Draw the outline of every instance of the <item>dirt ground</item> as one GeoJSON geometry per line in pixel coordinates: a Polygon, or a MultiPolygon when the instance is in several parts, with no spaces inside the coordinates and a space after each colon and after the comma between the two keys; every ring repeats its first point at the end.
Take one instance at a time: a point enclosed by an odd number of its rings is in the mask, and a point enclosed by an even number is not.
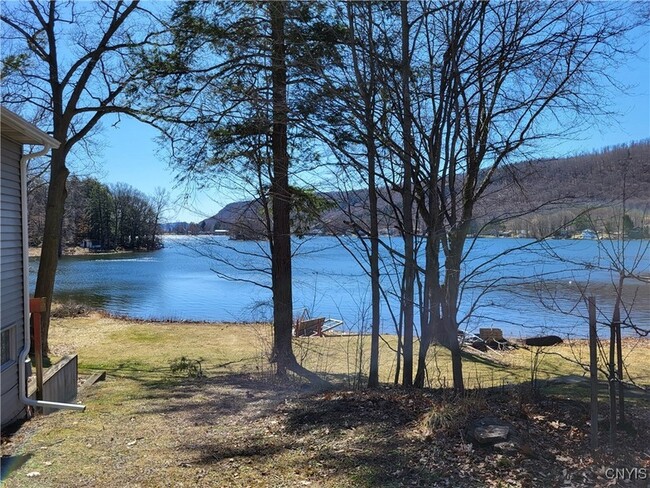
{"type": "MultiPolygon", "coordinates": [[[[611,457],[605,447],[592,456],[588,448],[588,411],[583,403],[555,398],[534,399],[517,388],[493,389],[452,402],[449,391],[396,389],[312,391],[304,386],[279,384],[267,375],[229,374],[214,377],[167,382],[111,377],[83,392],[79,399],[93,409],[87,413],[62,412],[34,418],[12,437],[3,439],[3,477],[6,487],[165,487],[251,487],[445,486],[460,487],[508,486],[647,486],[647,479],[615,480],[609,468],[637,468],[637,475],[650,469],[650,424],[647,407],[631,406],[629,412],[634,426],[619,434],[617,453],[611,457]],[[464,429],[471,418],[493,414],[513,425],[522,441],[516,452],[505,453],[471,443],[464,429]],[[138,381],[136,396],[128,383],[138,381]]],[[[606,443],[607,433],[602,431],[601,442],[606,443]]]]}

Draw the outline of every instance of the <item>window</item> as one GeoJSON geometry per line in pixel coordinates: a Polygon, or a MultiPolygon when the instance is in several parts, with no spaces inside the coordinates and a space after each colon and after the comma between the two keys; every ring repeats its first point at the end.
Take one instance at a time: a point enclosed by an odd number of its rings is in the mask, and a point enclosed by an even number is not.
{"type": "Polygon", "coordinates": [[[13,326],[2,331],[0,338],[0,347],[1,351],[0,360],[0,364],[3,366],[13,360],[13,340],[15,328],[13,326]]]}

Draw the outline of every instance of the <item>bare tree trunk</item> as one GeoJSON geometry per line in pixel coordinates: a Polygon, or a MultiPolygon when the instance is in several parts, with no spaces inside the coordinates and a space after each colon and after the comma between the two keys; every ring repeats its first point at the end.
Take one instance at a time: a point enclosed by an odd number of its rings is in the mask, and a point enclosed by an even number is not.
{"type": "Polygon", "coordinates": [[[61,229],[64,212],[64,205],[67,195],[66,182],[69,172],[65,164],[65,149],[63,143],[60,148],[53,150],[51,160],[51,172],[45,217],[43,240],[34,296],[38,298],[46,298],[46,310],[42,317],[42,341],[44,354],[49,354],[49,336],[50,314],[61,241],[61,229]]]}
{"type": "Polygon", "coordinates": [[[420,312],[421,334],[418,356],[418,362],[414,385],[419,388],[423,388],[425,384],[426,374],[426,357],[433,338],[434,331],[438,326],[440,319],[440,289],[439,285],[440,271],[438,257],[440,243],[436,229],[433,225],[429,225],[425,251],[426,255],[424,288],[423,299],[423,305],[420,312]]]}
{"type": "MultiPolygon", "coordinates": [[[[399,385],[400,377],[402,373],[401,369],[403,349],[403,323],[401,319],[397,325],[396,335],[397,343],[395,354],[396,356],[396,365],[394,379],[394,385],[399,385]]],[[[402,284],[402,290],[403,288],[403,282],[402,284]]]]}
{"type": "MultiPolygon", "coordinates": [[[[114,54],[121,56],[126,54],[115,41],[115,37],[127,19],[138,6],[138,1],[101,4],[98,8],[103,11],[103,17],[93,18],[97,23],[80,25],[80,35],[86,38],[85,28],[93,29],[99,40],[96,47],[85,45],[88,51],[77,60],[67,59],[70,69],[59,72],[59,40],[66,36],[58,30],[68,21],[59,8],[66,9],[59,2],[47,2],[29,2],[22,12],[15,19],[4,7],[0,16],[0,20],[25,42],[26,51],[31,51],[33,56],[26,60],[25,67],[38,68],[35,72],[28,69],[24,76],[27,82],[19,87],[19,91],[25,90],[26,105],[40,114],[43,110],[52,117],[53,135],[62,145],[52,151],[49,185],[42,246],[35,292],[35,297],[47,299],[47,307],[42,319],[42,340],[45,353],[49,352],[49,337],[50,313],[58,259],[61,248],[61,232],[64,215],[64,206],[67,196],[66,181],[70,171],[66,166],[66,158],[71,148],[89,134],[105,113],[130,113],[132,108],[115,104],[126,83],[120,75],[108,75],[104,70],[110,64],[104,64],[103,58],[114,54]],[[81,113],[81,106],[88,118],[80,120],[74,125],[74,131],[70,131],[75,116],[81,113]],[[33,99],[29,97],[30,88],[40,94],[33,99]]],[[[121,44],[125,49],[130,43],[121,44]]]]}
{"type": "Polygon", "coordinates": [[[616,409],[616,358],[615,351],[616,335],[614,321],[610,325],[609,363],[608,368],[609,375],[608,379],[609,383],[610,415],[610,446],[613,448],[616,438],[616,418],[617,414],[616,409]]]}
{"type": "MultiPolygon", "coordinates": [[[[462,371],[462,361],[461,350],[458,338],[458,327],[455,320],[456,314],[455,302],[452,302],[453,298],[449,296],[450,289],[445,282],[444,298],[442,299],[440,327],[438,331],[434,331],[434,337],[450,351],[452,364],[453,384],[454,390],[460,392],[464,391],[464,383],[462,371]]],[[[445,269],[446,276],[450,271],[445,269]]]]}
{"type": "Polygon", "coordinates": [[[461,350],[458,338],[457,307],[460,284],[460,268],[464,243],[463,226],[455,232],[450,232],[448,253],[445,262],[445,274],[441,312],[440,330],[433,333],[445,347],[450,350],[452,362],[453,379],[454,391],[464,391],[464,382],[462,372],[462,363],[461,350]]]}
{"type": "Polygon", "coordinates": [[[403,320],[403,347],[404,367],[402,384],[410,387],[413,383],[413,340],[414,318],[414,290],[416,270],[416,257],[414,249],[413,198],[411,169],[413,148],[410,91],[409,87],[410,75],[410,54],[409,50],[410,30],[408,18],[408,2],[401,2],[402,50],[402,68],[403,130],[405,147],[403,159],[404,169],[404,181],[402,190],[403,210],[404,266],[402,289],[401,305],[403,320]]]}
{"type": "Polygon", "coordinates": [[[376,147],[374,111],[375,94],[377,87],[374,65],[373,23],[372,12],[373,7],[372,3],[359,4],[367,9],[367,15],[368,31],[367,36],[368,48],[368,79],[366,80],[361,72],[361,64],[358,57],[355,24],[355,5],[350,2],[347,7],[353,67],[357,84],[363,103],[363,125],[366,150],[368,162],[368,191],[370,218],[370,227],[369,231],[370,247],[371,309],[371,333],[370,364],[368,382],[368,387],[376,387],[379,383],[379,337],[380,319],[379,244],[377,207],[378,199],[376,185],[376,147]]]}
{"type": "Polygon", "coordinates": [[[374,125],[372,109],[368,104],[366,110],[368,165],[369,199],[370,221],[370,239],[371,243],[370,260],[371,282],[371,307],[372,313],[371,334],[370,365],[368,387],[376,387],[379,383],[379,345],[380,323],[380,294],[379,247],[378,224],[377,205],[378,201],[376,187],[376,153],[374,137],[374,125]]]}

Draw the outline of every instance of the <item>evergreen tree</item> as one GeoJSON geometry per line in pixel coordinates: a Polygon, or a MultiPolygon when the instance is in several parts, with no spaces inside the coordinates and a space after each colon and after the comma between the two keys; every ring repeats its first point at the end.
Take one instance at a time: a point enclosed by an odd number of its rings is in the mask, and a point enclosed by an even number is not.
{"type": "Polygon", "coordinates": [[[312,86],[311,82],[338,53],[334,46],[339,30],[326,22],[327,5],[315,2],[181,2],[176,5],[171,16],[169,45],[142,52],[142,63],[147,66],[153,79],[163,80],[140,89],[139,96],[150,101],[149,114],[164,129],[172,142],[172,156],[182,181],[203,187],[213,182],[248,193],[261,207],[259,215],[269,247],[274,329],[273,359],[281,376],[291,370],[316,382],[321,380],[299,366],[291,349],[293,312],[291,274],[291,210],[302,205],[301,198],[308,193],[293,190],[300,183],[298,175],[317,161],[317,155],[304,140],[295,123],[305,108],[304,101],[312,86]]]}

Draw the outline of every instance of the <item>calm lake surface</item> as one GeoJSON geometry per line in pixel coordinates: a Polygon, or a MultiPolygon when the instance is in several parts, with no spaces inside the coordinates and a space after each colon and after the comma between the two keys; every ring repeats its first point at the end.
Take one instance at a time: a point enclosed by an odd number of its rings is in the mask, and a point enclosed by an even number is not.
{"type": "MultiPolygon", "coordinates": [[[[135,318],[204,321],[245,321],[268,320],[271,316],[269,260],[259,256],[268,250],[263,242],[232,241],[225,237],[189,237],[172,236],[164,238],[164,248],[156,252],[65,257],[59,263],[55,294],[55,300],[73,300],[117,314],[135,318]]],[[[584,336],[586,332],[586,308],[581,298],[581,290],[597,299],[599,321],[610,320],[614,299],[614,274],[606,269],[612,266],[610,256],[620,254],[619,243],[612,241],[570,240],[550,240],[535,244],[525,239],[477,239],[468,250],[463,272],[469,277],[463,290],[462,329],[475,332],[481,327],[501,327],[511,338],[541,333],[584,336]]],[[[369,279],[365,272],[364,240],[355,238],[314,237],[294,242],[294,316],[307,307],[312,316],[325,316],[344,320],[344,330],[368,330],[370,297],[369,279]]],[[[621,314],[644,328],[650,327],[650,286],[630,278],[623,290],[627,307],[621,314]]],[[[383,284],[386,292],[382,310],[382,327],[385,332],[395,331],[391,314],[398,314],[395,292],[399,268],[385,251],[383,257],[383,284]]],[[[625,250],[625,262],[646,278],[650,276],[650,252],[641,257],[649,241],[630,241],[625,250]]],[[[39,259],[30,259],[30,274],[32,290],[39,259]]],[[[391,243],[399,249],[399,238],[391,243]]]]}

